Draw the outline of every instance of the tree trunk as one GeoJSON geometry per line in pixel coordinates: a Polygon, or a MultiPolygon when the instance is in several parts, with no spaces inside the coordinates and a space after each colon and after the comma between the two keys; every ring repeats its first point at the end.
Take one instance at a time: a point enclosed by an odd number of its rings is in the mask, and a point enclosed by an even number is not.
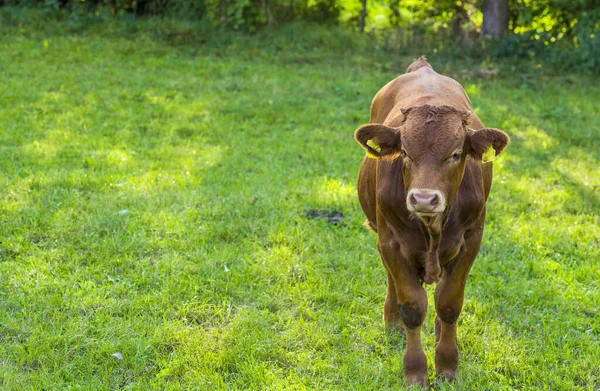
{"type": "Polygon", "coordinates": [[[461,47],[465,48],[469,46],[468,33],[464,28],[463,24],[464,24],[468,21],[469,17],[464,7],[464,3],[462,1],[456,3],[454,9],[455,13],[452,25],[452,34],[453,38],[461,47]]]}
{"type": "Polygon", "coordinates": [[[400,23],[401,18],[400,7],[400,1],[402,0],[389,0],[388,4],[389,8],[392,13],[392,17],[390,19],[391,24],[394,26],[398,26],[400,23]]]}
{"type": "Polygon", "coordinates": [[[504,34],[508,32],[508,0],[487,0],[483,9],[483,14],[482,35],[484,39],[488,40],[492,39],[497,40],[504,34]]]}
{"type": "Polygon", "coordinates": [[[365,21],[367,13],[367,0],[361,0],[362,2],[362,7],[360,15],[359,28],[360,33],[364,32],[365,26],[365,21]]]}
{"type": "Polygon", "coordinates": [[[264,0],[263,3],[265,13],[266,21],[266,25],[268,26],[272,26],[273,22],[273,16],[272,18],[271,8],[268,0],[264,0]]]}

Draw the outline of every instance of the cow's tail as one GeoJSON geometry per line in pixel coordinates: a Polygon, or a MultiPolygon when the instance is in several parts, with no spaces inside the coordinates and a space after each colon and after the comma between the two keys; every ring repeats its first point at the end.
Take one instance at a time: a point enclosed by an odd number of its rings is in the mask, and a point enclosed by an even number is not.
{"type": "Polygon", "coordinates": [[[406,72],[407,73],[413,72],[418,70],[424,67],[427,67],[432,68],[430,64],[428,62],[425,56],[421,56],[413,61],[413,62],[408,68],[406,72]]]}

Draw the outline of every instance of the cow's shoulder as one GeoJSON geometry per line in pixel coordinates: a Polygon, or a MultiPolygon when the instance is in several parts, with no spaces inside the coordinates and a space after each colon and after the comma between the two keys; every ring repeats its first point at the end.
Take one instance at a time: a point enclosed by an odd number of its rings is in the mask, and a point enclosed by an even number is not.
{"type": "Polygon", "coordinates": [[[377,166],[377,179],[376,192],[378,205],[379,209],[385,212],[391,210],[401,211],[406,210],[405,201],[405,192],[402,171],[402,160],[397,158],[392,160],[384,159],[379,160],[377,166]]]}
{"type": "Polygon", "coordinates": [[[480,162],[474,160],[469,157],[466,164],[464,176],[454,201],[454,206],[458,215],[457,215],[462,225],[469,225],[473,224],[480,219],[485,208],[486,197],[483,178],[482,165],[480,162]]]}

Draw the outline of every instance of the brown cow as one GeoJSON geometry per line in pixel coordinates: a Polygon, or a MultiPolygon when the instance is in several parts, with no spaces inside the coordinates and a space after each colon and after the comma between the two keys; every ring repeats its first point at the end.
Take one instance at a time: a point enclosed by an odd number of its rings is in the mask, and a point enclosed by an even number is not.
{"type": "Polygon", "coordinates": [[[427,311],[427,296],[422,284],[435,284],[436,336],[435,366],[438,377],[452,379],[457,375],[458,353],[456,338],[456,323],[462,308],[466,279],[481,244],[486,210],[485,205],[492,183],[492,158],[503,150],[510,140],[503,131],[485,127],[474,113],[468,96],[458,82],[435,72],[425,58],[421,57],[412,63],[405,74],[394,79],[378,92],[372,102],[370,124],[361,126],[355,133],[355,138],[368,153],[361,165],[358,181],[359,199],[369,226],[379,234],[377,247],[387,272],[387,292],[384,307],[385,326],[403,326],[406,334],[406,352],[404,356],[404,378],[410,384],[427,385],[427,362],[421,343],[421,327],[427,311]]]}

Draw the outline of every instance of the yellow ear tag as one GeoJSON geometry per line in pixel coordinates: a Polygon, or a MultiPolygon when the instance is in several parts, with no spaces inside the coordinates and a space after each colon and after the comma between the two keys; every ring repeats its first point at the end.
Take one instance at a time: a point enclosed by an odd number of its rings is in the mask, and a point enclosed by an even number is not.
{"type": "Polygon", "coordinates": [[[482,162],[484,163],[488,163],[494,161],[496,156],[496,152],[494,148],[490,145],[490,147],[483,153],[482,158],[482,162]]]}
{"type": "Polygon", "coordinates": [[[376,151],[379,152],[381,151],[381,147],[374,142],[373,139],[369,139],[366,144],[371,148],[376,151]]]}

